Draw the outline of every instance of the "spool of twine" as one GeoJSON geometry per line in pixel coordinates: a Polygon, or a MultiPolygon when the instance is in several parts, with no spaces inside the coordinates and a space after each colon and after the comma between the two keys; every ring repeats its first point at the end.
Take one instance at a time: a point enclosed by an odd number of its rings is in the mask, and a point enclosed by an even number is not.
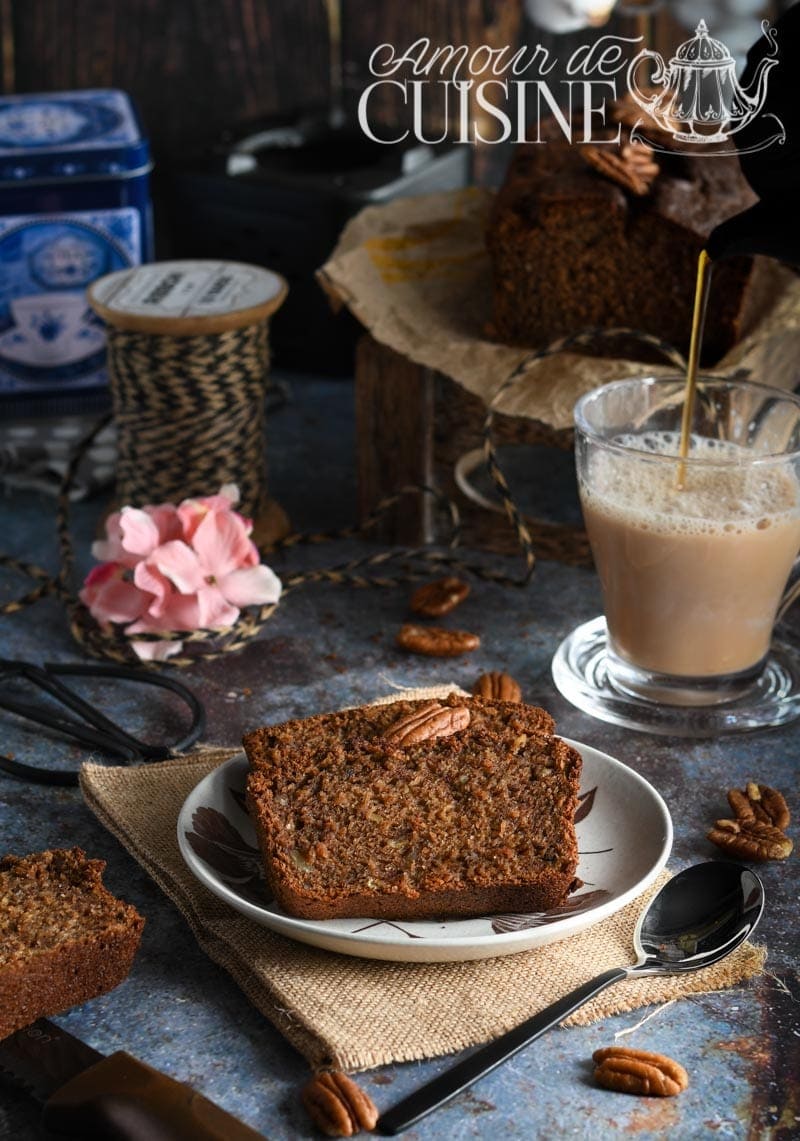
{"type": "Polygon", "coordinates": [[[106,276],[89,288],[89,304],[107,323],[109,380],[117,439],[116,503],[139,506],[216,493],[223,484],[236,483],[240,492],[239,511],[255,519],[255,541],[268,544],[289,531],[288,519],[267,494],[264,402],[269,363],[268,320],[285,298],[287,286],[281,277],[256,267],[233,263],[180,261],[159,263],[106,276]]]}

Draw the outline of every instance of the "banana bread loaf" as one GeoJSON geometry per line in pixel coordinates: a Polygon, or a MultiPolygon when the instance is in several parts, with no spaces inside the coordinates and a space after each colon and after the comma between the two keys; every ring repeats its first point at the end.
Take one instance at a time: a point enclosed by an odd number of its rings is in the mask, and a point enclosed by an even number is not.
{"type": "Polygon", "coordinates": [[[101,878],[106,862],[87,858],[81,848],[48,850],[21,857],[10,855],[0,860],[0,1039],[44,1016],[51,1016],[114,988],[128,975],[141,936],[144,920],[133,907],[117,899],[102,886],[101,878]]]}
{"type": "Polygon", "coordinates": [[[279,905],[292,915],[309,918],[360,916],[403,920],[545,910],[562,904],[575,878],[578,856],[573,822],[581,768],[581,756],[552,733],[553,719],[543,710],[526,705],[453,695],[439,702],[404,701],[290,722],[249,732],[243,741],[251,768],[247,786],[247,801],[263,853],[268,883],[279,905]]]}
{"type": "MultiPolygon", "coordinates": [[[[540,348],[561,337],[590,327],[631,327],[657,336],[688,352],[698,255],[713,227],[752,204],[755,198],[741,174],[736,157],[716,154],[658,153],[653,156],[660,168],[647,193],[638,194],[586,159],[597,157],[600,165],[611,155],[619,157],[622,148],[600,143],[591,148],[568,142],[554,124],[545,124],[542,142],[517,147],[488,224],[487,243],[493,270],[493,297],[490,335],[505,343],[540,348]]],[[[775,271],[760,259],[730,258],[715,266],[703,341],[703,364],[714,364],[752,327],[768,306],[775,290],[775,271]]],[[[648,360],[648,350],[636,343],[607,343],[601,352],[648,360]]],[[[620,125],[623,146],[630,136],[626,125],[620,125]]]]}

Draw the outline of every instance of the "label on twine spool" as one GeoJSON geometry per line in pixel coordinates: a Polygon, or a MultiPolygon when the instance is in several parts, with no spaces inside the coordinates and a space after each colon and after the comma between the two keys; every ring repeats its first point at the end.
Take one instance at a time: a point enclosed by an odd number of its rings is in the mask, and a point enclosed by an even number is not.
{"type": "Polygon", "coordinates": [[[255,323],[268,317],[282,304],[288,285],[280,275],[257,266],[237,262],[202,260],[180,260],[154,263],[106,275],[89,288],[89,301],[95,311],[114,327],[126,330],[176,335],[198,335],[220,332],[255,323]]]}

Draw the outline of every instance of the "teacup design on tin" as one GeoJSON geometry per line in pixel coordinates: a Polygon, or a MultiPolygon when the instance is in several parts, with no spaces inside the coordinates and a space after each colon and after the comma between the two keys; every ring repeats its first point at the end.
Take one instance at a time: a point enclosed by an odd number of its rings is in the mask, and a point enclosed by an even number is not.
{"type": "Polygon", "coordinates": [[[27,295],[11,299],[9,303],[10,314],[14,324],[0,338],[0,356],[29,365],[45,367],[57,366],[82,359],[98,350],[103,344],[103,332],[89,320],[86,301],[81,292],[53,292],[27,295]]]}

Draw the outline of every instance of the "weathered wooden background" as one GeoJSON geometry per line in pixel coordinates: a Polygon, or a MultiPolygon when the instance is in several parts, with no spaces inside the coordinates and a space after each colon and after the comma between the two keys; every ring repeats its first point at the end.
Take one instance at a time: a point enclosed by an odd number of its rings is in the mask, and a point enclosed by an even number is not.
{"type": "MultiPolygon", "coordinates": [[[[313,111],[330,105],[336,73],[343,77],[345,106],[352,108],[368,78],[368,58],[381,41],[405,47],[421,35],[439,44],[518,44],[522,38],[543,43],[564,55],[587,34],[556,38],[531,27],[522,17],[523,0],[0,0],[0,82],[5,93],[111,86],[121,87],[137,99],[157,158],[230,129],[274,115],[313,111]],[[341,70],[331,66],[331,13],[338,13],[341,30],[341,70]]],[[[655,45],[669,51],[680,33],[665,3],[649,28],[655,45]]],[[[635,26],[635,17],[615,14],[606,30],[630,35],[635,26]]]]}
{"type": "MultiPolygon", "coordinates": [[[[228,128],[275,115],[310,111],[330,105],[332,76],[328,6],[324,0],[0,0],[2,27],[2,87],[7,93],[117,85],[133,95],[140,107],[157,157],[228,128]]],[[[405,45],[425,34],[437,43],[515,43],[520,25],[521,0],[391,0],[385,3],[344,0],[341,4],[341,53],[345,100],[351,107],[368,76],[367,61],[375,45],[387,41],[405,45]]]]}

